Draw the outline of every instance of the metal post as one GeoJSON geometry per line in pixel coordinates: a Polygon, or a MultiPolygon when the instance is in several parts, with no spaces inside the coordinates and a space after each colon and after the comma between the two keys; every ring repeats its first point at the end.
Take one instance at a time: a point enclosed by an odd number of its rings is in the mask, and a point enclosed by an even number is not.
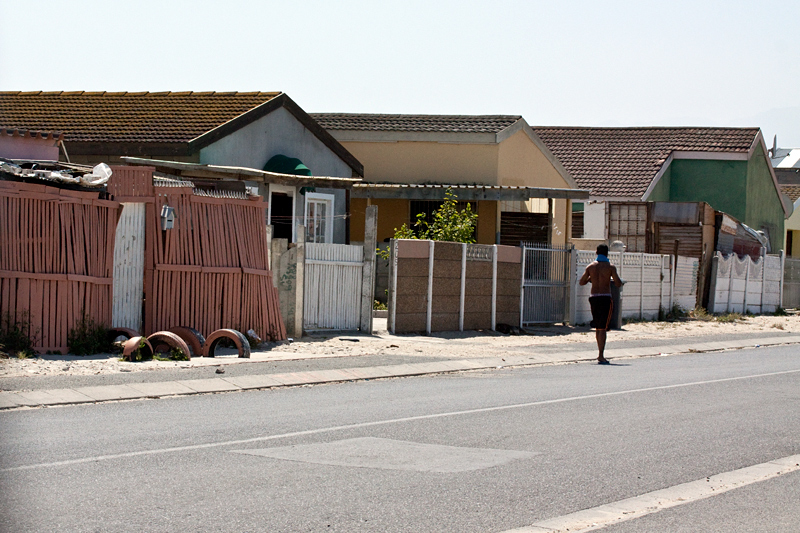
{"type": "Polygon", "coordinates": [[[747,314],[748,294],[748,290],[750,275],[750,268],[752,261],[749,255],[746,258],[746,271],[745,282],[743,303],[743,307],[742,314],[747,314]]]}
{"type": "Polygon", "coordinates": [[[519,325],[522,329],[524,320],[524,305],[525,287],[526,263],[527,249],[524,245],[521,248],[522,257],[521,266],[520,295],[520,304],[519,302],[520,314],[519,325]]]}
{"type": "Polygon", "coordinates": [[[466,264],[467,256],[467,244],[462,242],[461,276],[460,289],[460,300],[459,323],[459,331],[463,331],[464,327],[465,299],[466,264]]]}

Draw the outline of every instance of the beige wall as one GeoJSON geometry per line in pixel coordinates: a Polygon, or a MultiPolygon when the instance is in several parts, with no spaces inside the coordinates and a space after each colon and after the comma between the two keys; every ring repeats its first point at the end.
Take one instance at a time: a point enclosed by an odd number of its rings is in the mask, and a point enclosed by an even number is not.
{"type": "Polygon", "coordinates": [[[512,186],[539,187],[568,188],[570,187],[552,163],[539,149],[524,130],[520,130],[503,141],[499,146],[498,169],[499,185],[512,186]]]}
{"type": "Polygon", "coordinates": [[[414,183],[433,182],[437,183],[497,185],[498,154],[499,148],[497,144],[458,144],[427,142],[364,142],[342,141],[343,145],[364,165],[366,180],[375,182],[414,183]]]}
{"type": "Polygon", "coordinates": [[[564,246],[569,241],[571,230],[571,204],[569,200],[561,199],[557,199],[553,201],[553,215],[552,217],[553,225],[551,229],[551,244],[564,246]]]}

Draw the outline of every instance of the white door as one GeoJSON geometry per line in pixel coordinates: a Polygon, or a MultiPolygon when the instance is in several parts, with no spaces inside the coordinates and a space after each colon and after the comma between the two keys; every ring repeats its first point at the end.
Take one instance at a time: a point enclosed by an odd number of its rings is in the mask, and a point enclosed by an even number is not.
{"type": "Polygon", "coordinates": [[[332,243],[333,225],[333,217],[334,195],[315,193],[306,193],[305,215],[306,235],[306,242],[311,243],[332,243]]]}

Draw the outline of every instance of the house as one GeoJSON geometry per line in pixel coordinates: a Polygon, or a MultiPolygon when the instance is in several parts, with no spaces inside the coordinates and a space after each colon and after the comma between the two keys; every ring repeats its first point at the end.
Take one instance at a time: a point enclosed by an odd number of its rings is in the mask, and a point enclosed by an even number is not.
{"type": "Polygon", "coordinates": [[[790,208],[785,206],[760,128],[662,127],[619,128],[533,127],[534,132],[565,167],[579,187],[591,191],[589,201],[574,207],[583,220],[583,238],[626,242],[628,251],[646,252],[653,236],[646,223],[646,202],[707,202],[717,211],[725,212],[768,237],[772,253],[782,249],[784,221],[790,208]]]}
{"type": "Polygon", "coordinates": [[[471,202],[478,215],[476,238],[477,243],[519,245],[520,241],[534,241],[565,245],[571,216],[570,200],[586,197],[588,193],[576,190],[575,181],[521,116],[389,115],[383,114],[312,113],[312,117],[364,165],[364,183],[353,185],[351,205],[351,227],[354,235],[362,233],[364,212],[368,205],[378,205],[378,242],[389,239],[402,224],[413,224],[418,213],[430,214],[440,205],[449,187],[460,202],[471,202]]]}
{"type": "MultiPolygon", "coordinates": [[[[270,207],[267,223],[275,225],[275,237],[296,240],[296,226],[304,223],[319,230],[308,235],[309,241],[346,242],[348,238],[347,211],[349,186],[336,188],[311,185],[303,181],[304,177],[358,178],[363,175],[363,165],[283,92],[228,93],[210,92],[117,93],[101,92],[0,92],[0,127],[6,130],[63,132],[54,156],[73,163],[123,163],[124,156],[149,160],[252,169],[299,176],[294,183],[278,183],[256,179],[244,185],[258,188],[258,193],[268,200],[270,207]]],[[[202,187],[220,189],[227,185],[205,183],[202,187]]],[[[217,177],[208,178],[232,182],[236,177],[217,177]]],[[[4,145],[0,143],[0,157],[4,157],[4,145]]],[[[236,189],[243,186],[228,184],[236,189]]]]}
{"type": "MultiPolygon", "coordinates": [[[[793,210],[790,217],[785,221],[785,245],[784,249],[788,257],[800,258],[800,161],[797,167],[779,168],[774,169],[777,178],[782,192],[789,200],[792,204],[793,210]]],[[[799,156],[800,150],[797,150],[799,156]]]]}

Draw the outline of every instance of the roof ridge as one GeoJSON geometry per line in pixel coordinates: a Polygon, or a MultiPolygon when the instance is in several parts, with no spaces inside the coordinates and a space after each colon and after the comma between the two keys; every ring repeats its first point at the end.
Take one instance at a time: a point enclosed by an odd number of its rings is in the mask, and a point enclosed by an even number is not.
{"type": "Polygon", "coordinates": [[[160,96],[186,96],[190,95],[205,96],[249,96],[272,95],[278,95],[282,93],[281,91],[249,91],[245,92],[231,91],[227,92],[209,91],[163,91],[159,92],[141,91],[52,91],[0,91],[0,95],[5,96],[151,96],[155,95],[160,96]]]}

